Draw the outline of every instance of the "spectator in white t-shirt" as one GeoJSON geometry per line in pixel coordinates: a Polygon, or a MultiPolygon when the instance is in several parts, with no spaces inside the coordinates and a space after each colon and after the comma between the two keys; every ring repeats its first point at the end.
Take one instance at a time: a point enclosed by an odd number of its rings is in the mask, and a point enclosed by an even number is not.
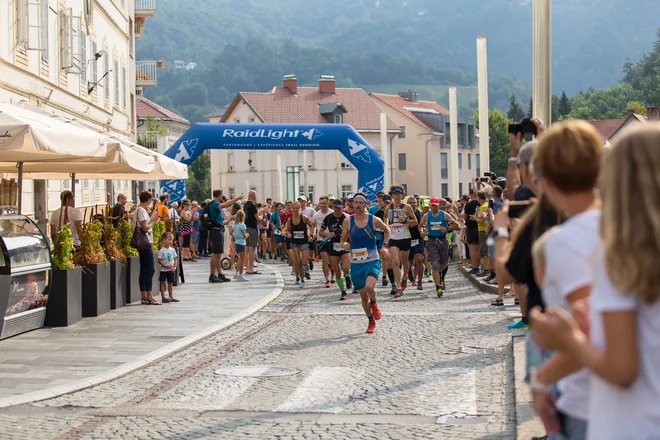
{"type": "Polygon", "coordinates": [[[660,291],[660,273],[655,266],[656,257],[660,252],[660,228],[657,223],[660,213],[657,196],[660,192],[660,183],[657,178],[657,171],[660,167],[660,131],[657,126],[646,126],[627,133],[608,154],[604,163],[600,187],[602,198],[601,240],[594,259],[595,281],[590,301],[588,327],[560,308],[550,308],[546,315],[534,311],[534,335],[540,345],[556,350],[579,366],[591,370],[591,386],[589,400],[589,424],[587,438],[591,440],[615,440],[624,439],[647,440],[660,438],[660,291]]]}
{"type": "Polygon", "coordinates": [[[51,232],[51,239],[55,237],[55,235],[62,225],[68,224],[71,230],[74,243],[74,246],[78,247],[81,246],[80,235],[82,235],[83,229],[83,220],[81,212],[77,209],[73,207],[75,199],[73,194],[70,190],[66,190],[61,193],[61,207],[54,211],[51,215],[50,221],[51,225],[50,234],[51,232]]]}
{"type": "MultiPolygon", "coordinates": [[[[546,261],[542,292],[545,305],[560,307],[580,319],[586,301],[591,293],[594,280],[593,266],[594,256],[597,247],[600,216],[600,200],[595,189],[597,182],[603,150],[600,136],[593,126],[583,121],[571,121],[556,124],[540,138],[533,164],[540,191],[558,210],[567,214],[569,219],[557,228],[555,233],[548,238],[545,249],[546,261]]],[[[589,389],[589,372],[564,354],[560,353],[555,355],[536,369],[530,370],[530,386],[533,391],[534,407],[550,435],[550,440],[583,440],[586,436],[588,423],[589,389]],[[556,414],[551,404],[550,388],[555,382],[556,414]]]]}

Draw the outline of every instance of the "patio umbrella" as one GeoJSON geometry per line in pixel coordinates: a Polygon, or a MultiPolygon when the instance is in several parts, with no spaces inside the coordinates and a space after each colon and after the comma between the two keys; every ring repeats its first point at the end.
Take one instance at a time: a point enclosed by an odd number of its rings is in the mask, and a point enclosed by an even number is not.
{"type": "Polygon", "coordinates": [[[188,178],[187,167],[186,165],[164,155],[151,150],[134,143],[130,143],[131,148],[140,153],[151,156],[155,159],[154,171],[142,179],[144,180],[185,180],[188,178]]]}

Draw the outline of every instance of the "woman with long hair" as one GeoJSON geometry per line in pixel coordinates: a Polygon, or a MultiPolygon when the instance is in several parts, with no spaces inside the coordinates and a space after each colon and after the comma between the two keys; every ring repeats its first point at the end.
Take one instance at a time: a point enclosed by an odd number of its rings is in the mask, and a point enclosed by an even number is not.
{"type": "MultiPolygon", "coordinates": [[[[153,279],[155,271],[155,261],[152,247],[150,246],[146,249],[142,250],[138,250],[140,266],[139,277],[139,283],[141,294],[141,303],[149,305],[158,305],[162,304],[153,298],[152,289],[153,279]]],[[[142,191],[139,195],[140,203],[135,214],[132,218],[133,227],[140,227],[147,235],[149,243],[153,243],[153,237],[152,228],[159,218],[159,214],[155,209],[151,211],[153,207],[153,197],[150,191],[142,191]]]]}
{"type": "Polygon", "coordinates": [[[302,263],[304,252],[310,249],[310,243],[313,239],[313,222],[301,213],[301,204],[297,202],[292,204],[293,214],[288,220],[283,230],[283,234],[290,239],[290,246],[291,250],[290,254],[292,266],[296,277],[296,284],[299,284],[302,289],[305,285],[305,277],[310,278],[308,266],[304,271],[302,263]]]}
{"type": "Polygon", "coordinates": [[[193,212],[191,208],[191,201],[186,199],[182,203],[182,207],[180,215],[180,235],[182,238],[181,254],[182,252],[182,261],[188,261],[195,262],[197,261],[191,253],[191,236],[194,230],[193,224],[194,224],[193,212]]]}
{"type": "Polygon", "coordinates": [[[536,309],[531,313],[535,323],[534,337],[539,345],[557,351],[573,360],[576,368],[586,367],[591,373],[588,419],[588,438],[601,440],[616,439],[655,439],[660,431],[660,294],[660,273],[656,266],[660,248],[660,149],[660,129],[655,125],[636,129],[625,134],[606,155],[599,187],[602,200],[602,214],[600,218],[601,243],[596,247],[594,282],[589,304],[589,326],[580,325],[575,317],[559,307],[550,307],[545,315],[536,309]]]}

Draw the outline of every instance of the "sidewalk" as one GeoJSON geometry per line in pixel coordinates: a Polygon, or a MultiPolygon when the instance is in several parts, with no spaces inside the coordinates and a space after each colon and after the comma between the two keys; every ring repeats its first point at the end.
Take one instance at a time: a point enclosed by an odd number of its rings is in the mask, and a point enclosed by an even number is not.
{"type": "Polygon", "coordinates": [[[80,322],[67,328],[45,328],[26,333],[0,342],[0,407],[51,397],[107,381],[144,366],[194,343],[206,336],[227,327],[244,318],[275,299],[283,291],[284,283],[279,272],[261,264],[262,275],[253,276],[248,284],[236,282],[213,284],[208,283],[209,259],[201,259],[196,263],[186,263],[186,283],[175,288],[175,294],[182,302],[152,306],[133,304],[97,318],[85,318],[80,322]]]}

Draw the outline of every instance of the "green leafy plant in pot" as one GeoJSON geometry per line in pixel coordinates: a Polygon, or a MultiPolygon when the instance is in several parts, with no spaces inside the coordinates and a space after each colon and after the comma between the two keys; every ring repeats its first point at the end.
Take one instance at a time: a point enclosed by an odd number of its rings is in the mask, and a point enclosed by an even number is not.
{"type": "Polygon", "coordinates": [[[161,235],[166,231],[166,226],[163,220],[159,220],[153,224],[152,228],[153,240],[153,246],[152,244],[153,249],[156,254],[159,252],[161,243],[160,242],[161,235]]]}
{"type": "Polygon", "coordinates": [[[54,327],[61,326],[68,326],[80,321],[82,317],[82,275],[81,268],[74,265],[74,243],[71,230],[69,225],[62,225],[52,239],[53,243],[51,279],[46,310],[45,325],[54,327]]]}
{"type": "Polygon", "coordinates": [[[79,265],[104,263],[108,261],[103,248],[101,245],[101,240],[103,236],[103,224],[97,220],[86,223],[83,227],[83,232],[80,238],[81,246],[75,254],[74,261],[79,265]]]}
{"type": "Polygon", "coordinates": [[[133,227],[130,222],[124,220],[119,223],[118,227],[120,240],[120,246],[125,258],[135,257],[139,255],[136,249],[130,246],[130,244],[133,234],[133,227]]]}
{"type": "Polygon", "coordinates": [[[73,261],[74,243],[69,225],[63,225],[57,232],[53,240],[52,263],[52,268],[55,270],[71,270],[75,267],[73,261]]]}

